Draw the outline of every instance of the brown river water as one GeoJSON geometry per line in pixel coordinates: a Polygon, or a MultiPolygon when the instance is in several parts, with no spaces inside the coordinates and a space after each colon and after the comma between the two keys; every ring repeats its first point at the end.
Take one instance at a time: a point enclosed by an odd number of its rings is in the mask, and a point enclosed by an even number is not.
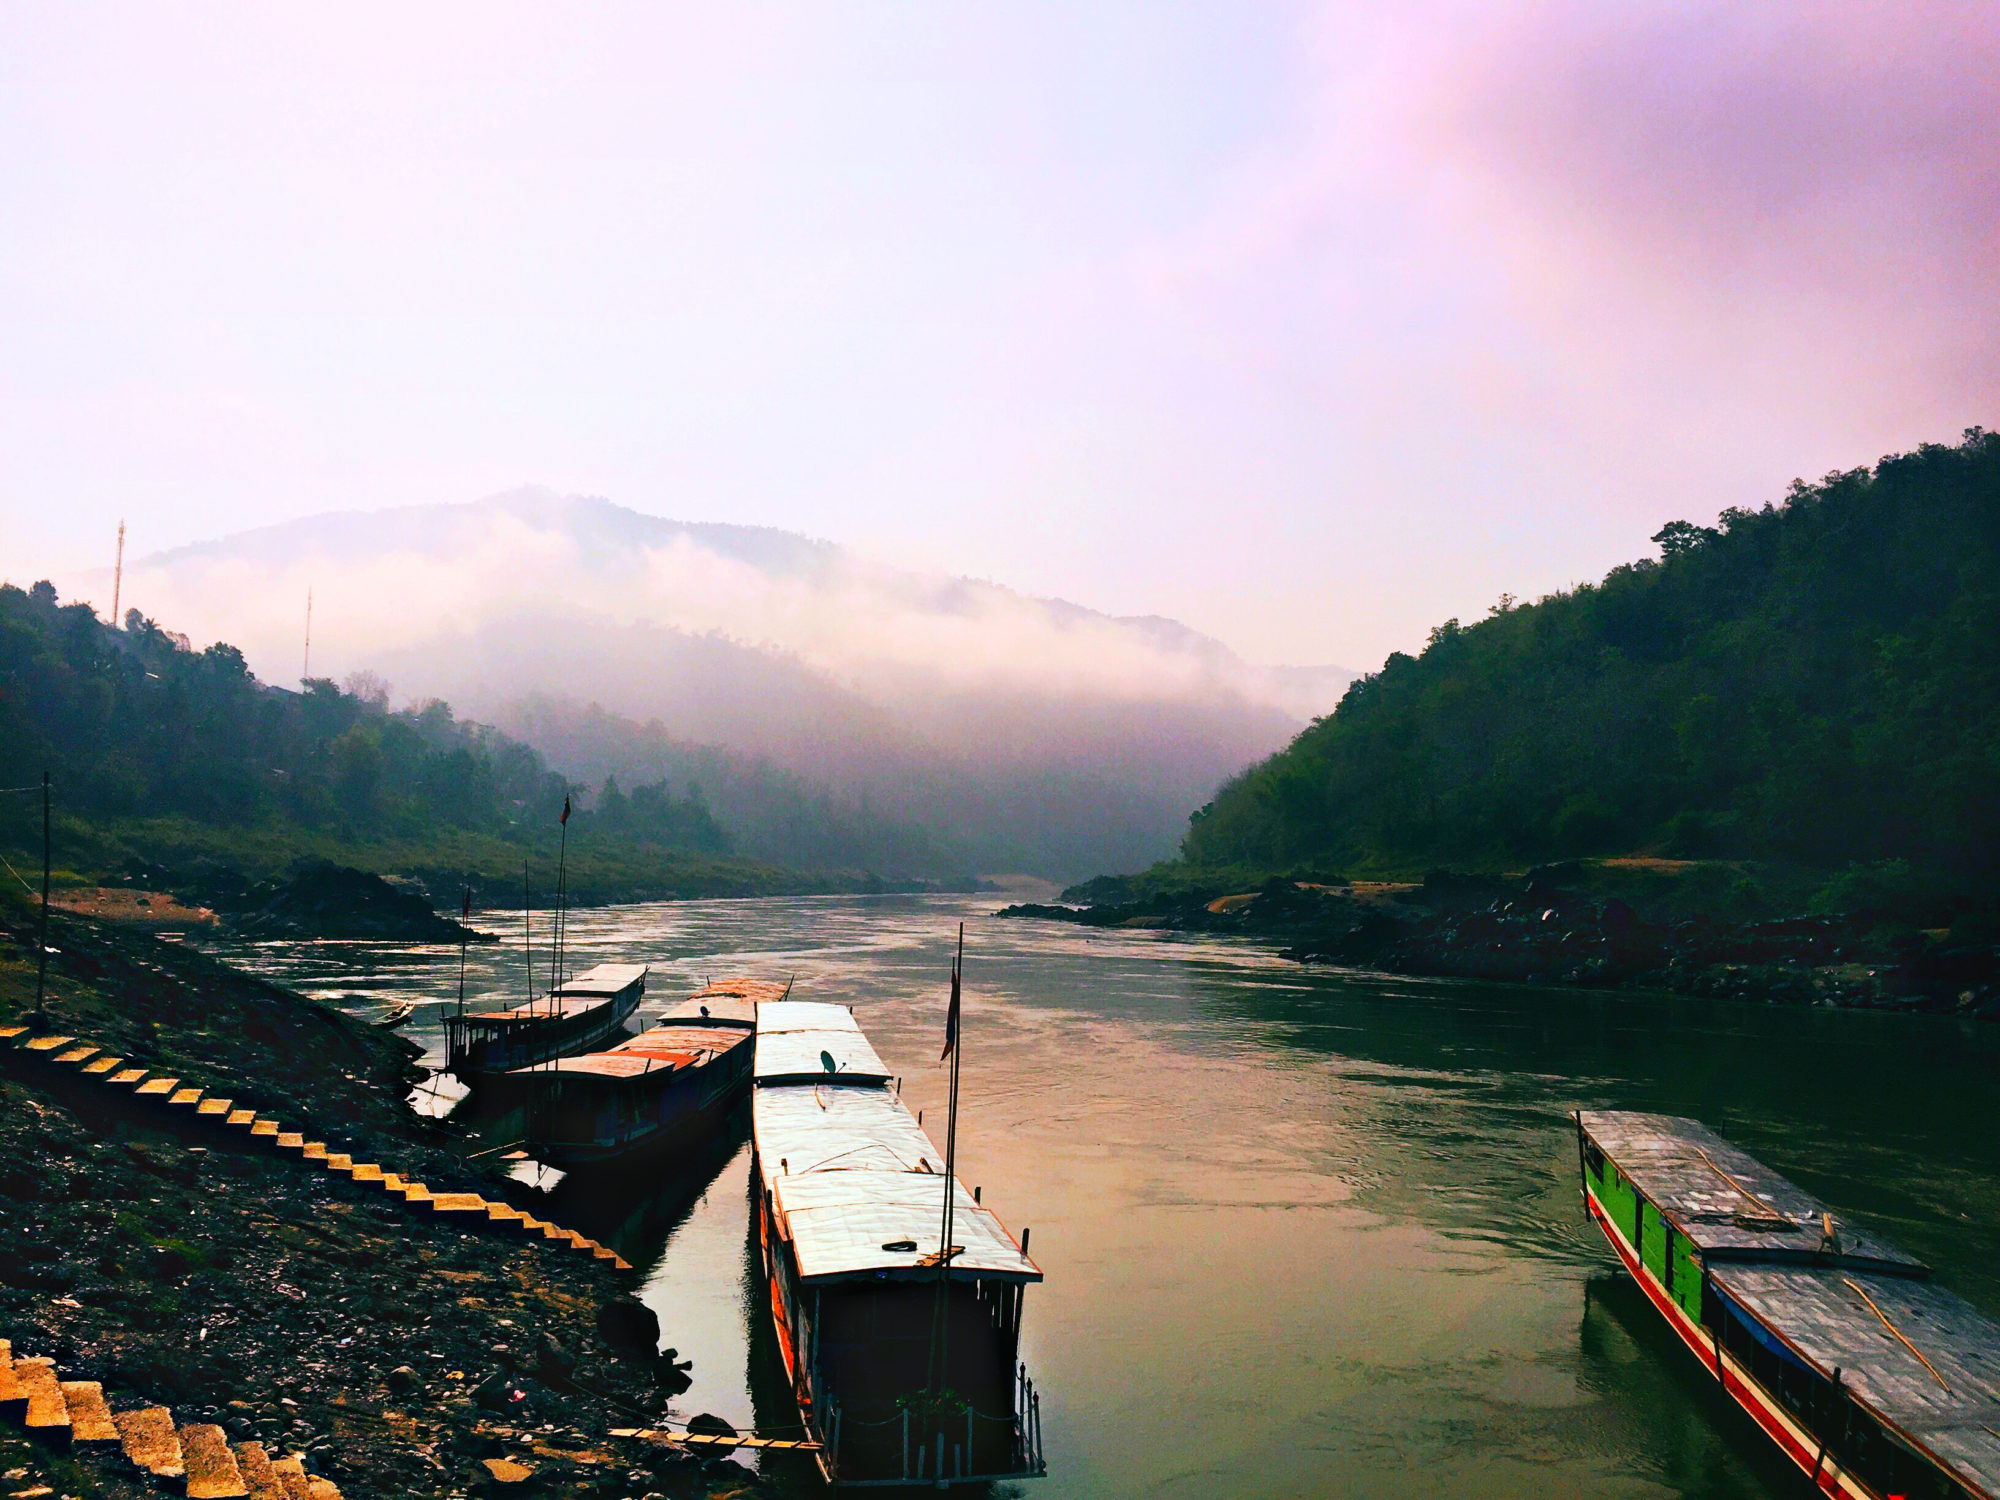
{"type": "MultiPolygon", "coordinates": [[[[967,946],[960,1173],[1017,1233],[1025,1225],[1048,1282],[1028,1292],[1024,1351],[1042,1394],[1050,1477],[1001,1492],[1070,1497],[1800,1497],[1812,1492],[1728,1406],[1624,1279],[1581,1209],[1571,1108],[1626,1106],[1692,1115],[1932,1262],[1944,1283],[2000,1315],[2000,1027],[1925,1016],[1801,1009],[1303,969],[1246,942],[993,919],[993,897],[879,897],[661,903],[573,912],[569,967],[616,960],[653,966],[644,1017],[708,976],[797,977],[796,997],[848,1002],[934,1133],[941,1135],[941,1037],[950,945],[962,918],[967,946]]],[[[786,1409],[749,1242],[747,1134],[741,1118],[681,1167],[582,1183],[544,1172],[566,1221],[615,1242],[643,1273],[645,1296],[695,1379],[675,1408],[773,1432],[796,1418],[786,1409]]],[[[333,943],[230,945],[224,956],[373,1017],[389,1001],[456,996],[457,950],[333,943]]],[[[525,994],[519,919],[500,914],[468,965],[475,1006],[525,994]]],[[[430,1007],[405,1032],[442,1059],[441,1011],[430,1007]]],[[[446,1108],[449,1086],[419,1101],[446,1108]]]]}

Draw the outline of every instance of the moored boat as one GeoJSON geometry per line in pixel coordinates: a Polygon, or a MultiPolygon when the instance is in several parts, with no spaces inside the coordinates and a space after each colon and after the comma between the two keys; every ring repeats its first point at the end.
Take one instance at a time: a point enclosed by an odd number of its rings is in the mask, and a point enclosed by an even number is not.
{"type": "Polygon", "coordinates": [[[2000,1492],[2000,1324],[1932,1281],[1925,1265],[1858,1226],[1694,1120],[1652,1114],[1585,1111],[1575,1115],[1586,1206],[1622,1262],[1682,1342],[1734,1400],[1823,1493],[1855,1500],[1993,1500],[2000,1492]]]}
{"type": "Polygon", "coordinates": [[[529,1154],[551,1164],[569,1168],[606,1164],[660,1148],[713,1121],[746,1094],[751,1080],[757,1002],[781,997],[788,987],[764,981],[738,979],[713,983],[666,1011],[651,1028],[603,1050],[559,1059],[519,1072],[527,1088],[525,1143],[529,1154]]]}
{"type": "Polygon", "coordinates": [[[460,1077],[499,1075],[596,1048],[614,1037],[645,996],[646,965],[601,964],[563,981],[539,1001],[500,1010],[457,1015],[446,1018],[448,1049],[447,1070],[460,1077]]]}
{"type": "Polygon", "coordinates": [[[755,1161],[751,1189],[775,1332],[790,1383],[825,1478],[842,1486],[981,1483],[1043,1475],[1038,1399],[1017,1356],[1025,1289],[1043,1274],[999,1220],[953,1179],[951,1246],[942,1244],[945,1158],[900,1100],[886,1068],[846,1007],[785,1000],[759,1006],[753,1103],[755,1161]]]}

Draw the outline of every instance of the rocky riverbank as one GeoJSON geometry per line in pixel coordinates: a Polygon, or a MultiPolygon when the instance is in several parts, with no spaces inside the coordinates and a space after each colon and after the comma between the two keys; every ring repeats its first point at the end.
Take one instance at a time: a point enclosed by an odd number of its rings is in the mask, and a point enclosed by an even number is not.
{"type": "MultiPolygon", "coordinates": [[[[525,1238],[471,1232],[299,1162],[141,1108],[109,1112],[101,1085],[85,1087],[13,1055],[0,1091],[0,1333],[19,1355],[51,1357],[71,1377],[103,1381],[113,1404],[156,1403],[307,1459],[350,1499],[532,1493],[683,1497],[758,1494],[758,1480],[733,1462],[707,1466],[674,1447],[608,1436],[613,1429],[656,1426],[686,1381],[650,1312],[631,1298],[628,1274],[525,1238]]],[[[58,913],[50,933],[49,1022],[157,1068],[185,1069],[246,1104],[432,1183],[504,1197],[514,1190],[491,1161],[471,1159],[450,1127],[418,1118],[402,1103],[412,1077],[408,1044],[322,1005],[145,934],[58,913]]],[[[32,912],[0,905],[0,1016],[27,1013],[34,991],[32,912]]],[[[131,1482],[68,1453],[43,1478],[82,1493],[126,1494],[131,1482]]]]}
{"type": "Polygon", "coordinates": [[[1919,1010],[2000,1020],[2000,946],[1942,929],[1900,929],[1867,912],[1734,921],[1715,915],[1654,908],[1591,889],[1587,871],[1559,866],[1531,872],[1519,880],[1436,872],[1420,883],[1267,881],[1253,892],[1202,891],[1078,905],[1018,905],[999,914],[1097,926],[1240,934],[1278,942],[1289,959],[1397,973],[1657,990],[1783,1003],[1919,1010]]]}

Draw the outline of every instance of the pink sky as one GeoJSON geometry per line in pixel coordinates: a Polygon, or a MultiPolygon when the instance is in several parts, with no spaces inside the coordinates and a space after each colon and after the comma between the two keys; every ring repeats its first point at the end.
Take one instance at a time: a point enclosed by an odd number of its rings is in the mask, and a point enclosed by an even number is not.
{"type": "Polygon", "coordinates": [[[1440,620],[1593,576],[1642,552],[1660,522],[1781,498],[1786,482],[2000,420],[2000,23],[1989,5],[1438,4],[1306,6],[729,9],[467,7],[288,9],[14,4],[0,25],[0,574],[17,581],[105,560],[121,514],[144,551],[318,510],[458,500],[532,481],[682,518],[767,523],[1118,612],[1174,614],[1262,661],[1375,664],[1440,620]]]}

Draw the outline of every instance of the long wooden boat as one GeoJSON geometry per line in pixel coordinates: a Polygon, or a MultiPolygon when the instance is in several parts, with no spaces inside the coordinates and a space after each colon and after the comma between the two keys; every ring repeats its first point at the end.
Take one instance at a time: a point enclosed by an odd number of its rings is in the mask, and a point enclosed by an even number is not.
{"type": "Polygon", "coordinates": [[[1643,1113],[1584,1111],[1575,1116],[1585,1203],[1616,1254],[1688,1350],[1822,1493],[1852,1500],[1994,1500],[2000,1493],[2000,1324],[1929,1280],[1928,1267],[1851,1222],[1694,1120],[1643,1113]]]}
{"type": "Polygon", "coordinates": [[[447,1018],[448,1070],[459,1077],[494,1076],[597,1048],[614,1037],[645,996],[646,965],[601,964],[572,977],[550,991],[545,998],[526,1005],[447,1018]]]}
{"type": "Polygon", "coordinates": [[[954,1181],[955,1225],[947,1272],[939,1273],[944,1183],[941,1153],[898,1097],[887,1070],[845,1006],[785,1000],[759,1006],[753,1098],[754,1208],[773,1321],[788,1377],[824,1477],[841,1486],[950,1485],[1044,1475],[1037,1395],[1017,1357],[1025,1291],[1042,1273],[997,1218],[954,1181]],[[942,1400],[928,1400],[939,1295],[948,1313],[942,1400]]]}
{"type": "Polygon", "coordinates": [[[652,1028],[603,1050],[519,1070],[527,1090],[525,1143],[530,1156],[566,1168],[601,1165],[657,1150],[714,1121],[748,1092],[752,1069],[757,1001],[780,998],[786,987],[765,981],[738,979],[712,983],[664,1013],[652,1028]]]}

